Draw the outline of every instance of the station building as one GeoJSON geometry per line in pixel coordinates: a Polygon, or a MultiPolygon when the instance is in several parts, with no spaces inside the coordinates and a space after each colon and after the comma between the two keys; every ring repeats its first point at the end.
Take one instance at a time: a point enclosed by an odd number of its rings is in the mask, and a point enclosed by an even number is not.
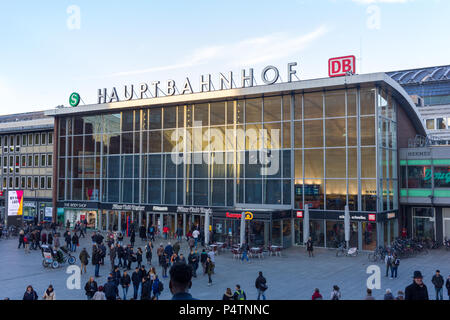
{"type": "Polygon", "coordinates": [[[54,109],[45,114],[54,117],[55,148],[53,202],[55,219],[73,224],[81,218],[87,218],[90,224],[102,230],[126,230],[132,221],[145,225],[167,226],[173,231],[180,227],[185,235],[194,225],[203,226],[208,214],[214,241],[239,242],[240,224],[239,214],[250,211],[254,217],[246,223],[246,233],[251,245],[280,245],[287,247],[303,243],[303,215],[305,207],[309,208],[311,235],[317,247],[335,247],[337,242],[344,240],[344,209],[348,204],[351,217],[351,245],[367,251],[389,242],[399,235],[399,149],[408,147],[408,141],[418,135],[427,136],[423,122],[412,99],[399,84],[385,73],[376,73],[254,86],[231,89],[54,109]]]}

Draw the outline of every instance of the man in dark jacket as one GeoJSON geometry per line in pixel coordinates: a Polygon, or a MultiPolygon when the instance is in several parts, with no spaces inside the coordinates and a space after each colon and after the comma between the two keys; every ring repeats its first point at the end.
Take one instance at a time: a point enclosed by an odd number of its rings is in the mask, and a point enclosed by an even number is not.
{"type": "Polygon", "coordinates": [[[126,264],[124,256],[125,255],[125,251],[123,247],[119,244],[117,244],[117,255],[119,262],[118,260],[118,265],[119,267],[123,267],[126,264]],[[123,260],[123,265],[122,263],[123,260]]]}
{"type": "Polygon", "coordinates": [[[420,271],[415,271],[414,274],[413,279],[414,279],[412,284],[405,288],[405,300],[429,300],[428,292],[426,286],[423,282],[423,277],[420,271]]]}
{"type": "Polygon", "coordinates": [[[142,280],[141,299],[142,300],[150,300],[151,298],[152,282],[148,276],[145,276],[142,280]]]}
{"type": "Polygon", "coordinates": [[[124,271],[123,275],[120,280],[120,283],[122,287],[123,291],[123,300],[126,300],[127,295],[129,287],[131,283],[131,278],[127,273],[127,271],[124,271]]]}
{"type": "Polygon", "coordinates": [[[261,295],[264,301],[265,299],[266,301],[265,293],[264,293],[266,290],[267,289],[266,280],[261,271],[260,270],[259,275],[255,281],[255,287],[256,287],[258,291],[258,295],[257,300],[260,300],[261,295]]]}
{"type": "Polygon", "coordinates": [[[104,292],[107,300],[116,300],[118,296],[118,289],[112,277],[108,277],[108,281],[107,282],[104,286],[104,292]]]}
{"type": "Polygon", "coordinates": [[[169,286],[170,290],[173,295],[171,300],[198,300],[194,298],[188,292],[192,285],[192,268],[188,265],[184,263],[175,263],[171,268],[169,272],[170,274],[170,279],[169,286]]]}
{"type": "Polygon", "coordinates": [[[449,275],[446,281],[446,286],[449,298],[450,301],[450,275],[449,275]]]}
{"type": "Polygon", "coordinates": [[[141,285],[142,279],[140,275],[140,270],[137,266],[132,274],[131,278],[133,285],[134,292],[133,295],[134,300],[138,300],[137,299],[138,294],[140,283],[141,285]]]}
{"type": "Polygon", "coordinates": [[[101,254],[99,249],[98,249],[96,245],[93,245],[92,254],[92,263],[95,267],[95,277],[99,277],[99,271],[101,258],[101,254]]]}
{"type": "Polygon", "coordinates": [[[440,276],[440,270],[436,270],[436,274],[432,277],[432,282],[435,288],[436,296],[436,300],[443,300],[443,292],[444,280],[442,276],[441,274],[440,276]]]}
{"type": "Polygon", "coordinates": [[[121,274],[119,269],[116,265],[112,273],[112,277],[116,286],[120,286],[119,285],[121,281],[121,274]]]}
{"type": "Polygon", "coordinates": [[[165,247],[164,252],[167,253],[167,254],[170,258],[173,254],[173,248],[170,242],[169,242],[167,246],[165,247]]]}

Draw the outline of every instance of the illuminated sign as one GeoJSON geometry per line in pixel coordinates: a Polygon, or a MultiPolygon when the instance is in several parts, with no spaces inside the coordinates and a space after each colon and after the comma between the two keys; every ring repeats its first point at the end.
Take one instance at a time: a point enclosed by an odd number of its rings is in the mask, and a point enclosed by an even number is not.
{"type": "Polygon", "coordinates": [[[299,218],[303,218],[303,211],[297,211],[296,215],[298,219],[299,218]]]}
{"type": "Polygon", "coordinates": [[[8,196],[8,216],[21,216],[23,212],[23,190],[19,190],[15,191],[9,191],[7,192],[8,196]]]}
{"type": "Polygon", "coordinates": [[[70,95],[69,102],[70,106],[75,107],[79,105],[80,102],[80,98],[81,99],[79,94],[75,92],[70,95]]]}
{"type": "MultiPolygon", "coordinates": [[[[242,215],[243,214],[235,214],[227,212],[226,213],[226,217],[228,218],[232,218],[241,219],[242,215]]],[[[245,214],[245,220],[252,220],[253,218],[253,213],[247,211],[247,212],[243,213],[245,214]]]]}
{"type": "Polygon", "coordinates": [[[369,214],[368,216],[368,220],[371,221],[376,221],[376,215],[374,214],[369,214]]]}

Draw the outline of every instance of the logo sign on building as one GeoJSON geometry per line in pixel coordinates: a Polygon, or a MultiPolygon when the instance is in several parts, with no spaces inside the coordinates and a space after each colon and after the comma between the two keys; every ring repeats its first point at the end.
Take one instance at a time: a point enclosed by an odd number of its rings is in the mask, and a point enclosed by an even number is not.
{"type": "Polygon", "coordinates": [[[21,216],[23,212],[23,190],[19,190],[15,191],[8,191],[8,216],[21,216]]]}
{"type": "Polygon", "coordinates": [[[369,214],[368,216],[368,220],[371,221],[376,221],[376,215],[374,214],[369,214]]]}
{"type": "Polygon", "coordinates": [[[338,77],[356,73],[356,60],[355,56],[351,55],[352,56],[348,56],[333,58],[329,59],[328,65],[329,73],[329,77],[338,77]]]}
{"type": "Polygon", "coordinates": [[[70,95],[69,102],[70,106],[75,107],[77,107],[79,104],[81,99],[79,94],[75,92],[70,95]]]}
{"type": "Polygon", "coordinates": [[[53,208],[51,207],[45,207],[45,214],[44,219],[48,221],[50,220],[51,222],[53,215],[53,208]]]}
{"type": "MultiPolygon", "coordinates": [[[[228,218],[232,218],[241,219],[242,215],[243,214],[237,214],[226,212],[226,217],[228,218]]],[[[244,213],[245,216],[245,220],[252,220],[253,218],[253,213],[248,211],[244,213]]]]}
{"type": "Polygon", "coordinates": [[[303,218],[303,211],[297,211],[296,214],[297,218],[303,218]]]}

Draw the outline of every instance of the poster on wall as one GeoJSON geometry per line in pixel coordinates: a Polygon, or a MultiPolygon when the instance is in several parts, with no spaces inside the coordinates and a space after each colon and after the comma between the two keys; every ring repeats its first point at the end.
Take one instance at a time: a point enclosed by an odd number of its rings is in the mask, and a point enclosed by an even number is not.
{"type": "Polygon", "coordinates": [[[45,207],[45,213],[44,220],[49,221],[51,221],[53,216],[53,208],[51,207],[45,207]]]}
{"type": "Polygon", "coordinates": [[[8,216],[21,216],[23,212],[23,190],[19,190],[15,191],[8,191],[8,216]]]}

